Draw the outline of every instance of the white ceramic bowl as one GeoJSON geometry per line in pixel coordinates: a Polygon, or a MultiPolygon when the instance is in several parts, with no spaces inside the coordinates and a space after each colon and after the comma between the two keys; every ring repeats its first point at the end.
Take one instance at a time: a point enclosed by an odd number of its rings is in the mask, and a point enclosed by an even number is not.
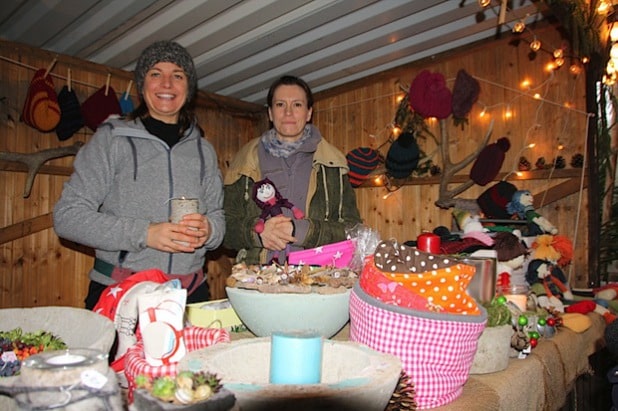
{"type": "Polygon", "coordinates": [[[319,384],[269,384],[271,342],[269,338],[247,338],[229,343],[221,343],[188,353],[179,363],[178,370],[203,370],[215,373],[221,380],[223,386],[234,394],[240,408],[244,411],[283,410],[304,411],[325,409],[343,411],[383,411],[395,390],[402,369],[401,360],[395,355],[381,353],[359,343],[330,340],[323,340],[321,378],[319,384]]]}
{"type": "Polygon", "coordinates": [[[349,321],[349,304],[350,290],[337,294],[320,294],[314,293],[304,294],[282,293],[263,293],[258,291],[231,287],[225,287],[230,302],[236,313],[245,326],[258,337],[265,337],[270,336],[275,332],[314,332],[326,338],[334,336],[349,321]]]}

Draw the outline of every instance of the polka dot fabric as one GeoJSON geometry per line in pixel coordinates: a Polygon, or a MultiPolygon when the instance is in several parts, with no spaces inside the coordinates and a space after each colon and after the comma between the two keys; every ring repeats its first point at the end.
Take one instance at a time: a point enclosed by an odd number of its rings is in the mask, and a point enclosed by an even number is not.
{"type": "Polygon", "coordinates": [[[476,353],[478,340],[486,325],[487,313],[483,308],[479,316],[468,316],[407,309],[384,303],[364,292],[358,282],[352,290],[350,298],[350,340],[366,345],[378,351],[395,355],[401,359],[404,371],[410,376],[416,391],[415,399],[419,409],[433,408],[450,403],[461,395],[476,353]]]}
{"type": "MultiPolygon", "coordinates": [[[[427,301],[426,308],[431,311],[465,315],[480,315],[480,310],[477,303],[467,292],[467,288],[475,272],[475,267],[462,263],[457,260],[447,256],[430,254],[405,245],[397,245],[390,241],[384,241],[379,244],[374,254],[374,266],[395,286],[388,285],[369,293],[374,297],[384,302],[401,300],[398,305],[409,308],[419,308],[413,300],[400,298],[403,294],[398,288],[403,287],[415,295],[427,301]]],[[[367,264],[367,270],[371,270],[371,265],[367,264]]],[[[365,273],[364,271],[361,275],[361,280],[365,273]]]]}

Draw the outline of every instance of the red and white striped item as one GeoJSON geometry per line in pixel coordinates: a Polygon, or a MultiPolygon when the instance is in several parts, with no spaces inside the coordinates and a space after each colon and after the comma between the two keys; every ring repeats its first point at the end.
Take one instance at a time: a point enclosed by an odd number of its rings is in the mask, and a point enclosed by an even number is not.
{"type": "MultiPolygon", "coordinates": [[[[159,377],[166,376],[175,377],[178,372],[177,363],[170,363],[169,365],[153,366],[146,361],[144,351],[143,341],[141,340],[128,349],[125,356],[125,373],[128,383],[128,394],[129,402],[132,403],[133,399],[133,392],[136,388],[135,383],[135,378],[140,375],[144,375],[153,379],[159,377]]],[[[200,349],[219,343],[230,343],[230,334],[226,329],[220,328],[206,328],[193,326],[183,328],[183,338],[188,352],[194,351],[200,349]]]]}
{"type": "Polygon", "coordinates": [[[416,393],[415,399],[419,409],[433,408],[447,404],[460,396],[470,371],[477,348],[478,339],[485,327],[487,316],[486,310],[482,309],[481,315],[472,316],[452,314],[439,314],[427,311],[414,310],[383,303],[365,293],[357,282],[352,291],[350,297],[350,340],[364,344],[380,352],[393,354],[401,359],[403,368],[414,384],[416,393]]]}

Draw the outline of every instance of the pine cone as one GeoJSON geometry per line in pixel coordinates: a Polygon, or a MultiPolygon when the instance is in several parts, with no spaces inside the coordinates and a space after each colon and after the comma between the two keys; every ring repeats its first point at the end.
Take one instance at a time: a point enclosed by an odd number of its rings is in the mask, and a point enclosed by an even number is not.
{"type": "Polygon", "coordinates": [[[570,163],[570,165],[574,168],[581,168],[583,167],[584,157],[582,154],[578,153],[574,155],[573,156],[570,163]]]}
{"type": "Polygon", "coordinates": [[[563,156],[557,156],[554,167],[557,169],[562,169],[566,167],[566,161],[563,156]]]}
{"type": "Polygon", "coordinates": [[[409,376],[402,370],[399,381],[391,398],[385,410],[386,411],[404,411],[408,410],[412,411],[417,410],[417,404],[415,400],[415,394],[416,396],[414,385],[409,376]]]}
{"type": "Polygon", "coordinates": [[[522,156],[521,156],[519,160],[518,166],[518,170],[521,171],[530,171],[531,169],[531,165],[530,161],[528,161],[526,157],[522,156]]]}

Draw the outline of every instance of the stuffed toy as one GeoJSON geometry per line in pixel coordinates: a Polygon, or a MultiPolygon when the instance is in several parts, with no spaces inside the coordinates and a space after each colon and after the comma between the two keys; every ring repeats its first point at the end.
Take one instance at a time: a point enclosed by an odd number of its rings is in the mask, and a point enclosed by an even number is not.
{"type": "Polygon", "coordinates": [[[533,204],[533,196],[529,190],[519,190],[514,193],[510,202],[506,206],[507,212],[512,215],[516,215],[521,219],[527,221],[528,231],[527,235],[532,236],[548,233],[553,235],[557,234],[558,229],[545,218],[535,211],[533,204]]]}
{"type": "Polygon", "coordinates": [[[480,220],[480,216],[461,209],[454,209],[452,213],[456,221],[458,226],[463,232],[461,236],[463,238],[473,238],[478,240],[485,245],[490,246],[494,246],[494,239],[487,234],[488,230],[484,228],[480,220]]]}
{"type": "Polygon", "coordinates": [[[540,307],[548,309],[551,307],[560,312],[565,312],[564,300],[572,301],[574,298],[572,293],[566,283],[567,282],[563,272],[559,267],[546,260],[534,259],[528,265],[526,275],[526,279],[537,299],[537,303],[540,307]]]}
{"type": "Polygon", "coordinates": [[[253,192],[253,199],[258,206],[262,211],[254,228],[255,232],[259,234],[259,233],[263,232],[266,219],[272,217],[283,214],[283,207],[292,210],[293,214],[296,219],[300,219],[304,217],[304,212],[298,208],[280,194],[272,181],[267,178],[254,183],[253,192]]]}

